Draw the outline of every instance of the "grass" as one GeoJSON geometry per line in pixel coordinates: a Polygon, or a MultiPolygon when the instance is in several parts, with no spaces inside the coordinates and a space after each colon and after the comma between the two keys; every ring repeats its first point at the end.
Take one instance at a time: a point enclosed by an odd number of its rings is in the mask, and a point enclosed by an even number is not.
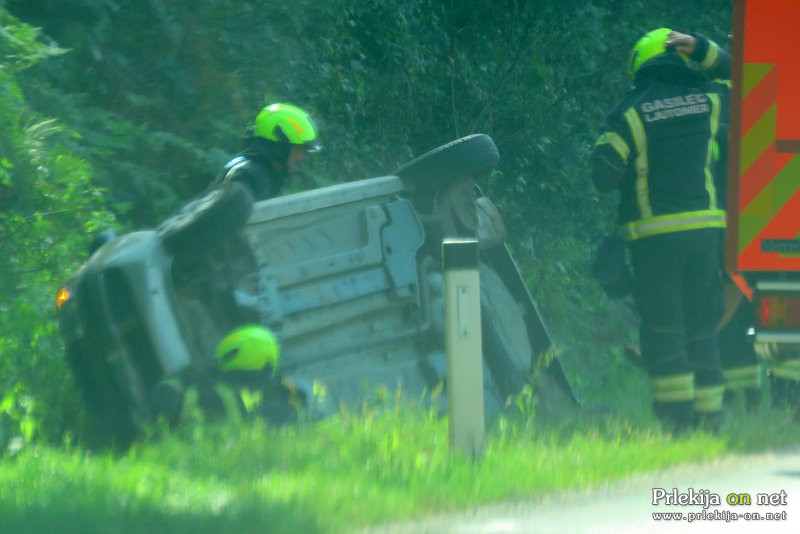
{"type": "Polygon", "coordinates": [[[585,413],[553,423],[530,414],[497,420],[489,429],[485,457],[478,462],[448,452],[447,421],[410,403],[395,401],[288,428],[269,428],[256,422],[195,425],[136,445],[125,453],[93,452],[68,444],[57,447],[36,444],[0,461],[0,524],[5,532],[338,532],[366,524],[399,519],[496,500],[523,498],[599,485],[633,474],[689,461],[701,461],[724,454],[800,443],[800,429],[788,423],[791,414],[772,411],[765,405],[755,416],[736,412],[719,436],[699,434],[676,440],[664,435],[649,420],[631,424],[630,419],[585,413]]]}
{"type": "Polygon", "coordinates": [[[139,442],[126,451],[91,450],[67,441],[59,446],[40,443],[25,446],[17,453],[0,456],[0,532],[148,533],[277,532],[305,533],[349,531],[365,525],[398,520],[500,500],[526,499],[558,492],[592,488],[638,473],[657,470],[681,463],[702,461],[728,454],[800,445],[800,425],[790,424],[791,413],[769,409],[766,399],[756,414],[748,414],[740,407],[732,410],[720,435],[697,434],[678,439],[662,434],[649,412],[646,376],[623,358],[621,351],[611,349],[605,354],[561,356],[568,374],[582,378],[571,381],[585,401],[583,410],[566,410],[549,415],[523,395],[519,397],[518,414],[493,421],[488,428],[486,454],[477,462],[449,451],[447,421],[428,408],[383,391],[358,410],[344,411],[328,419],[281,428],[268,427],[258,422],[195,424],[139,442]]]}

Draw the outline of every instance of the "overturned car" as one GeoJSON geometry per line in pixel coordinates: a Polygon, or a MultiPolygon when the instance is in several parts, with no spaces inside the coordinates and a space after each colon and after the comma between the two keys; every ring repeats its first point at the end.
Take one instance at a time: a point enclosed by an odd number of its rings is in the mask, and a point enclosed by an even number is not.
{"type": "Polygon", "coordinates": [[[500,158],[490,137],[479,133],[453,142],[414,159],[390,175],[331,186],[254,203],[242,184],[228,183],[192,200],[155,230],[138,231],[112,239],[99,247],[59,293],[58,315],[69,364],[90,411],[106,431],[116,436],[131,436],[149,416],[147,398],[158,381],[188,366],[215,366],[214,347],[226,332],[244,323],[261,323],[276,332],[282,344],[281,372],[313,397],[313,384],[324,385],[326,410],[360,402],[381,387],[399,389],[416,399],[445,380],[441,246],[444,236],[475,236],[479,241],[485,402],[487,413],[496,413],[532,379],[543,409],[576,402],[557,359],[543,362],[551,340],[505,242],[505,230],[498,212],[474,181],[492,170],[500,158]]]}

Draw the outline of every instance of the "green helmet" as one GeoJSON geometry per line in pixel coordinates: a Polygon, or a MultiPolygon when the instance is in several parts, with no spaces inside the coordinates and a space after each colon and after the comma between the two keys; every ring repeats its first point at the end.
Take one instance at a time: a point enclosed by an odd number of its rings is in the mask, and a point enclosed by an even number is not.
{"type": "Polygon", "coordinates": [[[317,139],[318,135],[317,128],[309,114],[299,107],[290,104],[278,103],[263,107],[256,118],[253,132],[255,136],[274,142],[305,146],[308,151],[313,152],[319,151],[321,147],[317,139]]]}
{"type": "MultiPolygon", "coordinates": [[[[660,28],[647,33],[638,40],[631,50],[628,63],[629,76],[633,79],[638,71],[650,60],[667,52],[666,43],[672,30],[668,28],[660,28]]],[[[677,54],[688,63],[688,57],[682,53],[677,54]]]]}
{"type": "Polygon", "coordinates": [[[279,361],[279,343],[273,332],[261,325],[247,325],[233,330],[223,338],[217,346],[215,354],[222,371],[234,371],[238,370],[249,371],[261,370],[267,365],[271,366],[273,373],[277,372],[279,361]]]}

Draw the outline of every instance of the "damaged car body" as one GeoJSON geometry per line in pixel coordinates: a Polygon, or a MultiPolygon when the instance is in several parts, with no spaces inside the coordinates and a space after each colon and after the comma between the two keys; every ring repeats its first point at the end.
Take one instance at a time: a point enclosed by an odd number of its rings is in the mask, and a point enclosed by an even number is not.
{"type": "Polygon", "coordinates": [[[215,366],[214,346],[228,330],[245,323],[260,323],[272,329],[282,342],[281,372],[310,395],[315,384],[323,384],[326,398],[322,411],[334,412],[341,404],[356,405],[382,387],[419,399],[445,382],[441,245],[444,237],[475,237],[479,240],[485,406],[488,414],[500,412],[535,377],[534,389],[544,410],[576,401],[557,359],[544,361],[551,345],[548,333],[506,243],[506,234],[500,214],[475,183],[495,167],[500,157],[491,138],[480,133],[451,142],[417,158],[388,175],[287,195],[255,203],[241,183],[228,183],[193,200],[157,228],[116,237],[101,245],[64,287],[58,314],[70,366],[91,413],[114,436],[131,436],[149,418],[147,396],[158,381],[188,366],[215,366]]]}

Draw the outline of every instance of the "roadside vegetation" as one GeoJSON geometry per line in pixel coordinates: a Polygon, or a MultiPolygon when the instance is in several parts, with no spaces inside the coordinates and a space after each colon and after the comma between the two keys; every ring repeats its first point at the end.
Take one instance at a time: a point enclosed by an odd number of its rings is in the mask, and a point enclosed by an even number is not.
{"type": "Polygon", "coordinates": [[[637,414],[599,415],[577,414],[560,422],[547,421],[530,412],[495,421],[489,431],[485,456],[478,462],[448,452],[447,421],[428,409],[390,397],[325,420],[284,428],[267,428],[260,424],[196,424],[138,443],[127,452],[91,451],[69,441],[60,446],[36,444],[0,462],[0,515],[5,530],[16,532],[344,532],[370,524],[403,519],[495,501],[533,498],[555,492],[580,490],[605,485],[626,476],[688,462],[699,462],[727,454],[785,446],[800,441],[800,429],[790,423],[790,414],[762,408],[757,414],[732,416],[720,435],[697,434],[678,439],[663,435],[648,418],[638,421],[637,414]]]}
{"type": "Polygon", "coordinates": [[[0,0],[0,452],[0,530],[18,532],[196,532],[245,531],[324,532],[495,500],[521,498],[601,484],[637,472],[728,453],[779,447],[800,442],[786,415],[763,406],[754,416],[734,410],[721,434],[672,439],[662,434],[650,417],[644,375],[624,358],[624,346],[635,341],[635,322],[629,303],[608,301],[587,274],[589,251],[613,222],[614,202],[597,197],[587,178],[587,155],[609,108],[627,85],[624,63],[635,35],[658,26],[701,30],[727,45],[731,14],[729,0],[704,0],[682,10],[655,0],[476,1],[467,3],[415,0],[395,4],[372,0],[299,0],[289,3],[237,0],[0,0]],[[495,174],[480,185],[502,210],[514,250],[584,409],[548,417],[526,396],[514,403],[514,414],[491,424],[485,458],[478,463],[448,453],[446,421],[425,408],[387,394],[333,418],[278,430],[254,424],[197,424],[169,434],[158,432],[125,451],[91,447],[86,415],[65,363],[53,309],[58,286],[83,263],[92,233],[112,226],[121,231],[154,226],[185,199],[203,190],[229,156],[258,108],[268,101],[294,101],[318,116],[326,151],[311,160],[292,186],[301,189],[383,174],[427,150],[476,131],[490,134],[500,148],[501,162],[495,174]]]}

